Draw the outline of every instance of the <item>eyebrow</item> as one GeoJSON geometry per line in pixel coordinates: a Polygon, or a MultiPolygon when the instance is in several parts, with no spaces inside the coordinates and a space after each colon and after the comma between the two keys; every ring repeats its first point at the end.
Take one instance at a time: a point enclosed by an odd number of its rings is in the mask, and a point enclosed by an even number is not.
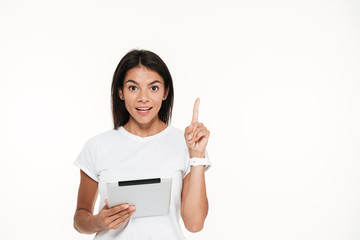
{"type": "MultiPolygon", "coordinates": [[[[137,85],[139,85],[136,81],[129,79],[131,80],[127,80],[125,83],[125,84],[131,82],[137,85]]],[[[147,85],[151,85],[157,83],[163,84],[158,80],[156,80],[152,82],[147,85]]]]}

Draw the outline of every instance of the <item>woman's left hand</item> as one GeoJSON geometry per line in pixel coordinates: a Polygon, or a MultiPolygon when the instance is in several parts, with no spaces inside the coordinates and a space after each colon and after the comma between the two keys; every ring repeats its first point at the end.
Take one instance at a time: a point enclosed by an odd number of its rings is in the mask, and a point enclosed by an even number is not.
{"type": "Polygon", "coordinates": [[[205,157],[205,150],[209,139],[210,133],[210,131],[205,127],[203,123],[199,123],[198,120],[199,108],[200,100],[201,99],[197,98],[194,105],[192,121],[190,125],[189,126],[185,128],[185,132],[184,136],[188,147],[190,158],[194,157],[203,158],[205,157]]]}

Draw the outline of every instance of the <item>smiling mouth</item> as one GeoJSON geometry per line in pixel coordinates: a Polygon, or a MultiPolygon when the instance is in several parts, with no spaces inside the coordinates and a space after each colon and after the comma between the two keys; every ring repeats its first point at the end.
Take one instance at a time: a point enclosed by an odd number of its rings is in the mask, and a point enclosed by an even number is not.
{"type": "Polygon", "coordinates": [[[153,108],[151,107],[149,108],[136,108],[136,110],[140,111],[144,111],[145,112],[153,108]]]}

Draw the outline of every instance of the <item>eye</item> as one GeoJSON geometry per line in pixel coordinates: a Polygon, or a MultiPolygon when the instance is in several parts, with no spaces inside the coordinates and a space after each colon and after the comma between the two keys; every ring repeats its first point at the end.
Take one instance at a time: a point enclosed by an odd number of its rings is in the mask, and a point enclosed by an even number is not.
{"type": "Polygon", "coordinates": [[[136,86],[129,86],[129,89],[133,91],[137,90],[136,89],[136,86]]]}
{"type": "Polygon", "coordinates": [[[157,86],[153,86],[150,88],[154,91],[158,90],[160,88],[157,86]]]}

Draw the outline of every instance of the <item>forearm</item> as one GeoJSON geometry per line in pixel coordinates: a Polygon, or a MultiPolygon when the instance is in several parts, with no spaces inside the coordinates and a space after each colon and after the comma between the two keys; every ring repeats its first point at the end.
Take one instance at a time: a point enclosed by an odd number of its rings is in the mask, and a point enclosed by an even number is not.
{"type": "Polygon", "coordinates": [[[96,220],[96,216],[92,215],[91,213],[84,209],[78,209],[80,210],[76,211],[74,218],[74,227],[78,232],[87,234],[91,234],[104,230],[102,227],[100,227],[96,220]]]}
{"type": "MultiPolygon", "coordinates": [[[[184,178],[183,183],[182,200],[181,213],[185,226],[189,231],[194,232],[200,231],[203,228],[204,222],[208,212],[208,203],[206,191],[205,176],[204,170],[205,166],[200,165],[207,161],[199,160],[198,163],[192,161],[188,164],[199,166],[191,166],[191,172],[184,178]]],[[[198,116],[200,100],[201,99],[197,98],[194,105],[192,122],[185,130],[184,136],[189,152],[189,158],[205,158],[206,148],[210,134],[209,130],[203,124],[198,122],[198,116]]]]}
{"type": "Polygon", "coordinates": [[[201,230],[208,212],[208,201],[206,191],[205,177],[204,170],[204,166],[192,166],[191,171],[189,185],[186,195],[186,197],[183,202],[182,212],[182,216],[185,224],[191,226],[196,229],[201,230]]]}

